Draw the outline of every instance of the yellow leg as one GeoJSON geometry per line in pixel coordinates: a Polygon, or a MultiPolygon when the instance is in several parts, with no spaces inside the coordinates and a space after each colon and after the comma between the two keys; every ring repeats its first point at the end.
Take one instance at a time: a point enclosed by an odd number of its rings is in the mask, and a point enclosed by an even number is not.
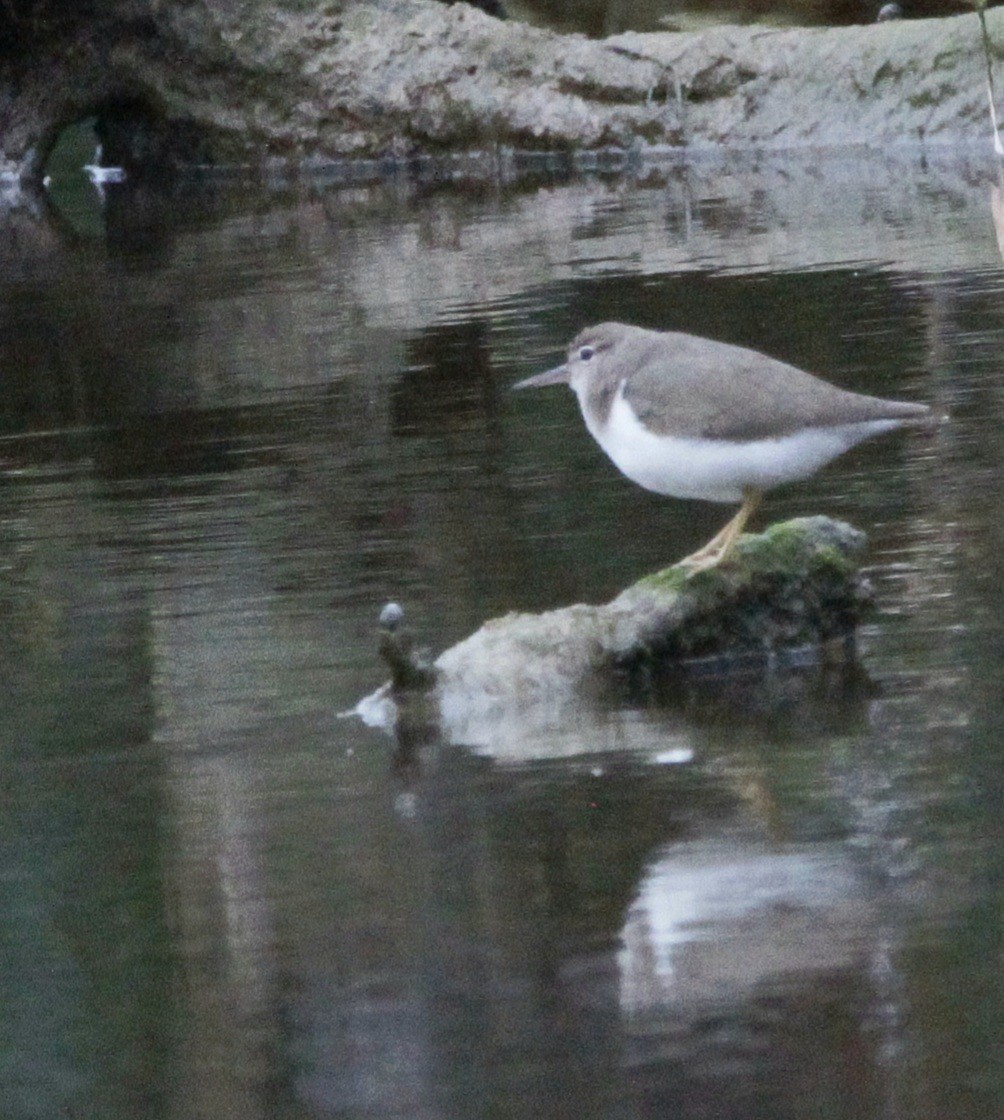
{"type": "Polygon", "coordinates": [[[745,490],[743,502],[735,516],[702,548],[678,562],[678,566],[686,566],[692,573],[709,569],[720,564],[729,556],[748,521],[758,508],[762,500],[762,494],[759,490],[745,490]]]}

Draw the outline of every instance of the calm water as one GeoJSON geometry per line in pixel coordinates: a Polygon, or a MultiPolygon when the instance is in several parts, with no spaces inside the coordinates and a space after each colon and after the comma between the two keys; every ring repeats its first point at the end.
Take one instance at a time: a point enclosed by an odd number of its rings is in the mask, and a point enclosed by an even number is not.
{"type": "Polygon", "coordinates": [[[902,158],[898,164],[857,160],[699,162],[626,177],[571,179],[554,172],[499,186],[407,181],[265,190],[238,183],[181,187],[170,198],[113,190],[102,209],[68,191],[60,213],[8,216],[0,230],[0,1114],[8,1120],[176,1118],[799,1118],[985,1118],[1004,1115],[1002,881],[1004,609],[1004,277],[993,167],[902,158]],[[859,390],[931,400],[952,413],[937,436],[899,435],[860,448],[807,484],[771,496],[760,521],[821,511],[865,528],[879,610],[861,633],[863,681],[790,675],[643,696],[510,756],[443,745],[417,773],[398,772],[391,739],[339,715],[382,682],[374,620],[386,599],[401,601],[424,641],[441,650],[497,613],[609,598],[624,584],[702,543],[724,519],[722,507],[655,498],[623,481],[588,438],[567,391],[510,396],[509,384],[553,362],[579,327],[608,317],[681,329],[763,349],[859,390]]]}

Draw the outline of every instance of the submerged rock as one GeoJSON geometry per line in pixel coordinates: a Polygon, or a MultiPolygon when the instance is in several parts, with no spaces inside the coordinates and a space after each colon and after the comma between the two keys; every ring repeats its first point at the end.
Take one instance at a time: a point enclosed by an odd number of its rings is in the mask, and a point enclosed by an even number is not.
{"type": "Polygon", "coordinates": [[[724,657],[820,643],[851,633],[870,599],[857,563],[867,541],[864,534],[844,523],[816,516],[777,524],[760,534],[743,536],[728,564],[692,576],[682,567],[671,567],[642,579],[604,606],[577,605],[541,614],[511,614],[487,623],[472,636],[443,653],[436,661],[438,691],[488,694],[553,695],[587,686],[607,674],[696,657],[724,657]]]}
{"type": "Polygon", "coordinates": [[[808,647],[821,648],[836,639],[843,645],[870,604],[870,590],[857,565],[867,539],[848,524],[812,516],[777,524],[760,534],[743,536],[727,566],[691,575],[678,566],[644,577],[607,604],[595,606],[579,604],[539,614],[514,613],[489,621],[469,637],[441,654],[430,668],[424,661],[402,671],[400,657],[413,647],[394,638],[389,657],[387,627],[381,630],[381,650],[394,674],[394,682],[360,704],[356,713],[366,720],[400,732],[402,721],[414,739],[417,714],[423,741],[428,741],[431,722],[445,740],[497,753],[520,754],[522,744],[562,728],[570,729],[569,751],[582,747],[577,728],[601,710],[603,698],[628,677],[657,674],[699,658],[719,658],[722,671],[754,654],[766,669],[779,651],[808,647]]]}

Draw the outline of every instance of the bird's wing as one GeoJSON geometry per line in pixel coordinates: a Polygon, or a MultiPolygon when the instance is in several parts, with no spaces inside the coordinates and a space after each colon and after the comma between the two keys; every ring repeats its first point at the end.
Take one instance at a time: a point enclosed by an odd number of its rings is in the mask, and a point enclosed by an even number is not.
{"type": "Polygon", "coordinates": [[[885,400],[846,391],[788,364],[748,349],[684,334],[671,334],[672,350],[652,348],[625,385],[624,396],[645,425],[661,434],[687,435],[726,440],[778,438],[803,428],[874,420],[919,418],[928,411],[926,406],[885,400]]]}

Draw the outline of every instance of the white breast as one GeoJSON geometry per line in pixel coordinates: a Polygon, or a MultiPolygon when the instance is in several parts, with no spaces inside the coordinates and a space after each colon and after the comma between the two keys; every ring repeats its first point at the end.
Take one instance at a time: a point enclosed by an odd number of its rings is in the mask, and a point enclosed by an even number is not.
{"type": "Polygon", "coordinates": [[[606,424],[597,424],[583,411],[587,428],[619,470],[634,482],[651,491],[670,496],[724,502],[741,501],[746,488],[765,490],[807,477],[862,440],[900,426],[897,420],[881,420],[810,429],[784,437],[744,442],[656,435],[644,427],[625,398],[622,383],[615,397],[606,424]]]}

